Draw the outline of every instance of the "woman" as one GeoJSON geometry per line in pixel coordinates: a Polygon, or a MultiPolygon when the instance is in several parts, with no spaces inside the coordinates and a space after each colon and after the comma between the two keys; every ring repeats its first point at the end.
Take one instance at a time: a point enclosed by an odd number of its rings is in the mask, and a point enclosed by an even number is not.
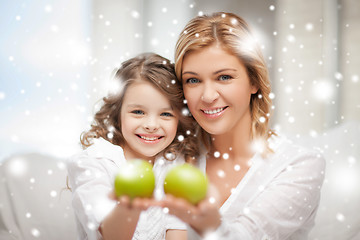
{"type": "Polygon", "coordinates": [[[159,204],[168,208],[170,213],[178,217],[188,224],[188,238],[193,239],[203,237],[210,233],[215,235],[214,239],[305,239],[313,225],[320,198],[320,190],[324,176],[324,159],[317,153],[292,144],[288,141],[277,136],[269,128],[270,111],[272,106],[270,82],[266,65],[261,52],[253,38],[246,22],[236,15],[229,13],[216,13],[210,16],[199,16],[191,20],[181,33],[176,46],[175,63],[176,75],[181,82],[189,110],[201,128],[198,135],[201,137],[204,151],[199,160],[199,167],[205,171],[211,183],[217,190],[217,194],[211,196],[196,206],[193,206],[184,200],[169,196],[159,204]]]}

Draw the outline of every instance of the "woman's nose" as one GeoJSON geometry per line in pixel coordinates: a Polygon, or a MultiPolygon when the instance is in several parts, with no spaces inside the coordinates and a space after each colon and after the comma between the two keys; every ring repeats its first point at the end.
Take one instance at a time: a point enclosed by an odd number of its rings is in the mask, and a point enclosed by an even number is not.
{"type": "Polygon", "coordinates": [[[203,102],[210,103],[214,102],[219,96],[219,94],[216,88],[213,83],[207,83],[209,84],[205,84],[204,87],[201,97],[201,99],[203,102]]]}

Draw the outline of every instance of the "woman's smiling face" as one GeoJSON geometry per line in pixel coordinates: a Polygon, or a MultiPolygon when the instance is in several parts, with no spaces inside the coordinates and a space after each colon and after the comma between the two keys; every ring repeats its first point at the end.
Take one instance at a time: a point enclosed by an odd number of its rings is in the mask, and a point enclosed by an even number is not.
{"type": "Polygon", "coordinates": [[[245,67],[241,61],[234,55],[215,45],[213,45],[203,49],[187,53],[183,59],[182,72],[182,80],[184,93],[189,109],[196,120],[204,130],[213,135],[218,135],[225,134],[234,130],[240,124],[248,124],[251,118],[250,113],[250,102],[251,94],[256,93],[258,89],[250,84],[249,78],[245,67]]]}

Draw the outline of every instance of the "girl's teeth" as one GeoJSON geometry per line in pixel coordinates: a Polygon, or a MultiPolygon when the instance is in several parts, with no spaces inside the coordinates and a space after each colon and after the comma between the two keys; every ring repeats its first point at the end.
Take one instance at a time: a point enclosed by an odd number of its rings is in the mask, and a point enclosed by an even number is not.
{"type": "Polygon", "coordinates": [[[204,110],[204,113],[209,114],[215,114],[222,111],[224,108],[217,108],[219,109],[211,110],[204,110]]]}
{"type": "Polygon", "coordinates": [[[151,137],[139,136],[143,139],[149,141],[153,141],[159,139],[155,137],[149,138],[151,137]]]}

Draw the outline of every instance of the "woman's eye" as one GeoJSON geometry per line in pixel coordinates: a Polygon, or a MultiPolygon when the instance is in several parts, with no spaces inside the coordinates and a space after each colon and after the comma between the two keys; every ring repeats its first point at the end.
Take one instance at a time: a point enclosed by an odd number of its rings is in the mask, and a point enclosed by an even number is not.
{"type": "Polygon", "coordinates": [[[227,81],[233,78],[229,75],[221,75],[218,79],[221,81],[227,81]]]}
{"type": "Polygon", "coordinates": [[[186,80],[186,83],[191,84],[199,83],[199,80],[195,78],[190,78],[186,80]]]}
{"type": "Polygon", "coordinates": [[[170,117],[174,116],[172,113],[168,112],[164,112],[159,115],[166,117],[170,117]]]}
{"type": "Polygon", "coordinates": [[[144,111],[140,110],[134,110],[130,112],[137,115],[143,115],[144,113],[144,111]]]}

